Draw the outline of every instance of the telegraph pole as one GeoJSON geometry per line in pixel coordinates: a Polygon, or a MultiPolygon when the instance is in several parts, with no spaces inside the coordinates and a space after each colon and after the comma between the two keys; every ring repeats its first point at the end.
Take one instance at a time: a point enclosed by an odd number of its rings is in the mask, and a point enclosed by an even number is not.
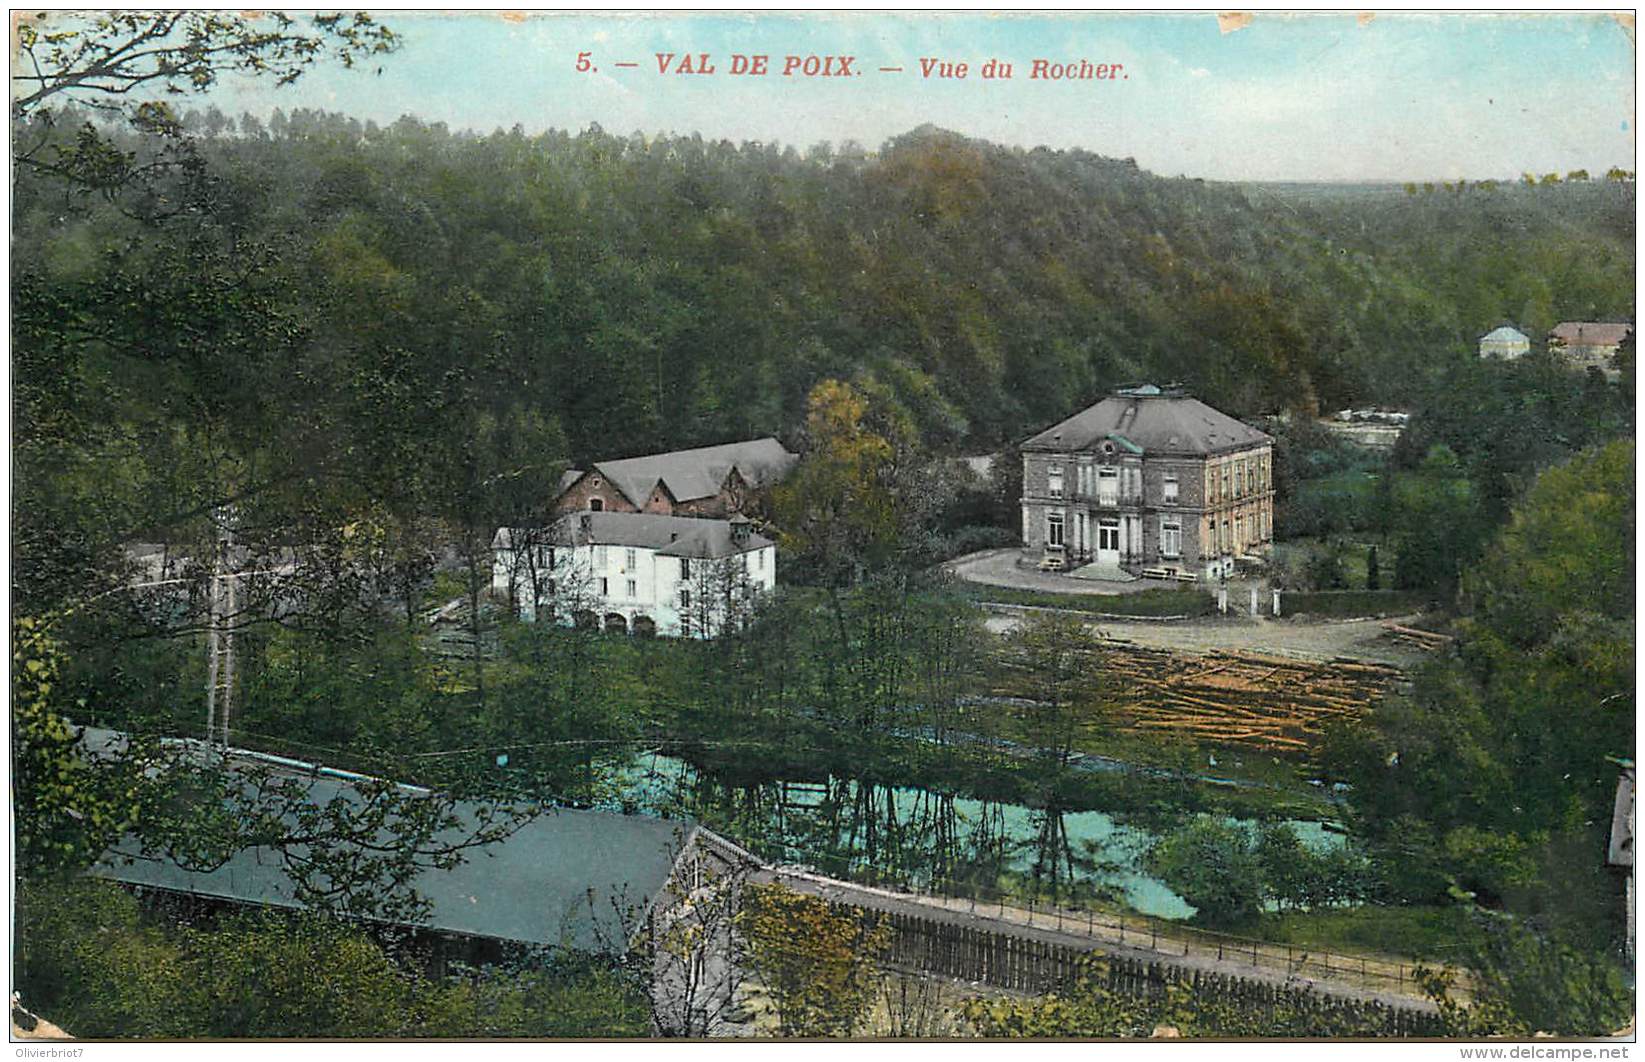
{"type": "Polygon", "coordinates": [[[237,609],[237,575],[229,571],[233,543],[232,514],[226,508],[217,512],[217,538],[208,596],[207,720],[205,737],[208,743],[215,740],[220,716],[222,745],[228,747],[235,674],[233,622],[237,609]]]}

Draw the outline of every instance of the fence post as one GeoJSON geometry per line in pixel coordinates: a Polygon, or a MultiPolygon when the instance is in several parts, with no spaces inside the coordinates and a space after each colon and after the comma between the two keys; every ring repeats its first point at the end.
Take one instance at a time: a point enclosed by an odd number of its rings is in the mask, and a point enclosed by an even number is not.
{"type": "Polygon", "coordinates": [[[1125,923],[1123,913],[1119,920],[1119,943],[1123,945],[1125,937],[1125,923]]]}
{"type": "Polygon", "coordinates": [[[1158,938],[1158,928],[1157,923],[1152,923],[1150,928],[1151,930],[1151,949],[1157,950],[1158,938]]]}
{"type": "Polygon", "coordinates": [[[1093,937],[1094,935],[1094,910],[1088,908],[1088,938],[1093,937]]]}

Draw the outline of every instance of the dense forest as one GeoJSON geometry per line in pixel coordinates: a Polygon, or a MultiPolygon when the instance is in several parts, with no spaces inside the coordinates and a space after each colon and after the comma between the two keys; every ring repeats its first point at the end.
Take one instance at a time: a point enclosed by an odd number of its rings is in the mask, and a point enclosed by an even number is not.
{"type": "Polygon", "coordinates": [[[827,377],[854,381],[888,398],[931,452],[998,448],[1127,380],[1177,380],[1237,416],[1417,400],[1471,357],[1473,337],[1507,319],[1537,335],[1557,320],[1631,317],[1633,182],[1484,187],[1431,195],[1278,196],[1253,188],[1163,178],[1089,152],[1008,149],[924,126],[869,153],[852,145],[807,148],[587,131],[477,135],[405,118],[386,128],[313,111],[234,121],[212,110],[90,133],[80,114],[40,110],[17,133],[27,160],[15,178],[13,296],[19,583],[24,598],[63,590],[64,568],[135,535],[178,537],[213,499],[242,498],[244,526],[339,525],[367,513],[444,517],[480,529],[531,507],[564,464],[768,433],[796,442],[811,387],[827,377]]]}

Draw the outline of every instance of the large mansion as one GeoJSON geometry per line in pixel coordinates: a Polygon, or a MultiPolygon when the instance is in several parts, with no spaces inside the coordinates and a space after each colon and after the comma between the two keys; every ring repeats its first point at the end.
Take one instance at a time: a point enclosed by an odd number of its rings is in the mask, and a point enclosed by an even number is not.
{"type": "Polygon", "coordinates": [[[1232,574],[1236,560],[1262,554],[1272,542],[1273,497],[1271,437],[1177,390],[1148,385],[1122,390],[1021,443],[1024,472],[1022,495],[1023,539],[1027,546],[1070,567],[1088,563],[1134,574],[1150,568],[1209,577],[1232,574]]]}

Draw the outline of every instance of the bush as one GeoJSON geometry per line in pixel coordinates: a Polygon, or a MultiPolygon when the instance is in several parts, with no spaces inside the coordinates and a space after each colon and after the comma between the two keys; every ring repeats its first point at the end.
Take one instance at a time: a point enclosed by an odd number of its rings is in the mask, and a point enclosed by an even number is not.
{"type": "Polygon", "coordinates": [[[1324,617],[1358,617],[1398,615],[1420,610],[1432,602],[1432,594],[1419,590],[1336,590],[1332,591],[1281,593],[1281,614],[1296,616],[1304,615],[1324,617]]]}

